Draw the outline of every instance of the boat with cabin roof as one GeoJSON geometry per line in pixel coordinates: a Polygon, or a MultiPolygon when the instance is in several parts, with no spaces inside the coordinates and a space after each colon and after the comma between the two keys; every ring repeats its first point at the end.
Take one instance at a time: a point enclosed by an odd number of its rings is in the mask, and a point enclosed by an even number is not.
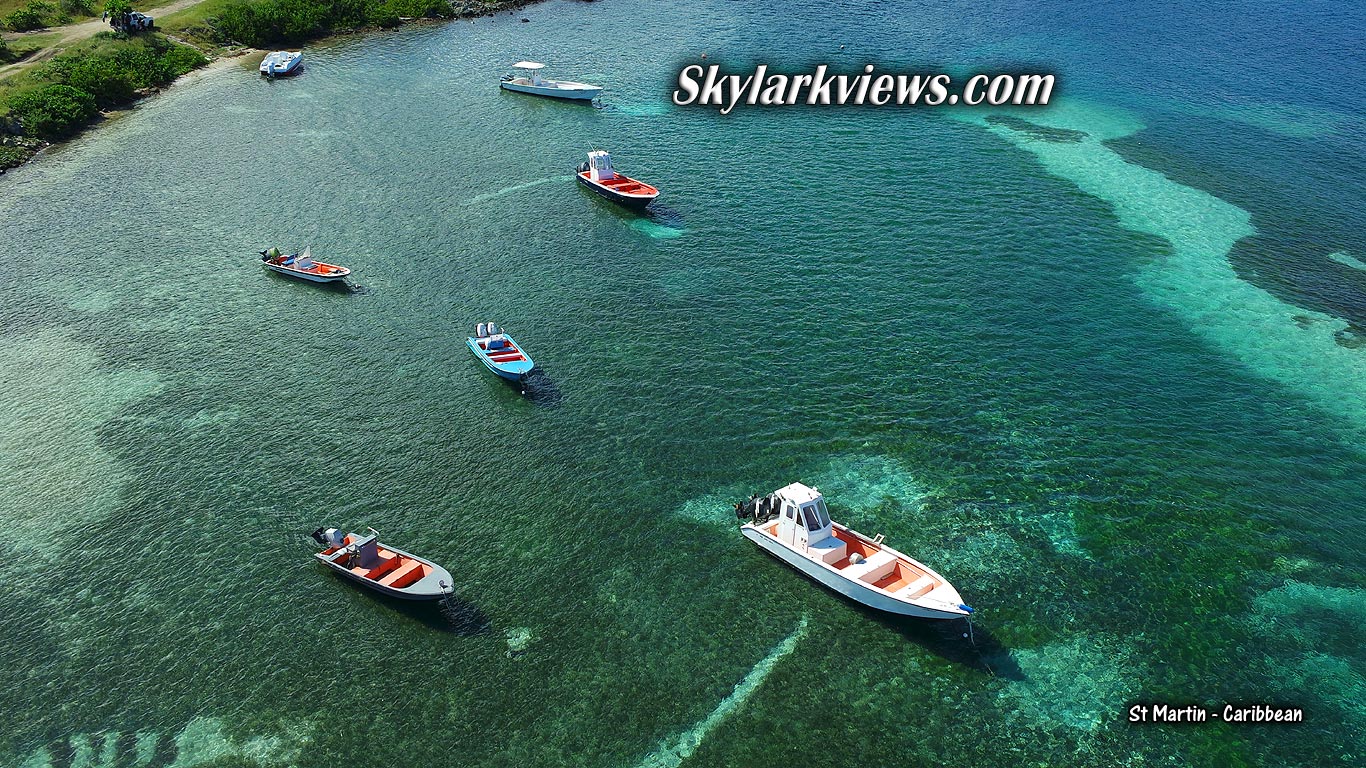
{"type": "Polygon", "coordinates": [[[301,254],[284,254],[277,246],[261,252],[263,265],[269,270],[315,282],[327,283],[343,280],[351,274],[351,269],[344,267],[312,260],[310,248],[306,247],[301,254]]]}
{"type": "Polygon", "coordinates": [[[736,504],[736,516],[742,520],[741,533],[779,559],[835,591],[869,607],[898,615],[939,619],[952,619],[970,615],[974,609],[964,604],[957,590],[942,576],[925,565],[884,544],[881,534],[871,539],[831,520],[823,497],[816,488],[794,482],[766,496],[753,496],[746,504],[736,504]]]}
{"type": "Polygon", "coordinates": [[[574,100],[592,100],[602,93],[603,88],[599,86],[571,81],[559,81],[543,78],[540,71],[547,65],[542,63],[527,61],[521,61],[512,65],[513,69],[522,70],[525,74],[511,74],[503,76],[500,84],[501,88],[512,91],[555,98],[574,100]]]}
{"type": "Polygon", "coordinates": [[[389,596],[409,600],[434,600],[447,596],[453,590],[453,578],[446,569],[427,559],[379,542],[377,530],[369,528],[369,534],[344,533],[336,528],[319,528],[310,535],[325,549],[314,554],[315,559],[348,578],[369,588],[389,596]]]}
{"type": "Polygon", "coordinates": [[[601,149],[588,152],[588,161],[578,166],[576,177],[579,183],[585,187],[614,202],[641,211],[659,196],[659,189],[619,173],[613,167],[610,153],[601,149]]]}
{"type": "Polygon", "coordinates": [[[513,338],[492,322],[484,323],[477,323],[475,336],[467,337],[467,345],[475,355],[490,371],[503,378],[516,382],[522,382],[535,366],[530,356],[517,344],[513,338]]]}

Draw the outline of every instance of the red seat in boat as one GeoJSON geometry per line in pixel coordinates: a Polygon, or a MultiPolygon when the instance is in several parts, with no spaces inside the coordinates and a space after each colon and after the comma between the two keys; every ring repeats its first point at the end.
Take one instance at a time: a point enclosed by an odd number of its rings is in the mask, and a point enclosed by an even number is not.
{"type": "Polygon", "coordinates": [[[403,588],[409,586],[421,578],[423,574],[422,564],[415,560],[407,559],[400,567],[379,581],[380,585],[396,588],[403,588]]]}

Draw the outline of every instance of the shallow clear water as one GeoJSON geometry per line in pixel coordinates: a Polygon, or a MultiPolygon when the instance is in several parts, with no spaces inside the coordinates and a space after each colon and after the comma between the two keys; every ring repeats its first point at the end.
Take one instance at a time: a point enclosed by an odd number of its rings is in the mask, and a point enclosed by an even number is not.
{"type": "Polygon", "coordinates": [[[1057,5],[607,2],[538,5],[508,17],[410,28],[310,47],[302,77],[268,84],[243,65],[202,74],[0,183],[0,521],[4,522],[0,765],[332,765],[338,755],[400,755],[412,765],[1172,764],[1359,764],[1366,717],[1366,574],[1362,567],[1366,413],[1363,244],[1363,104],[1323,83],[1355,81],[1363,65],[1347,53],[1360,11],[1244,4],[1235,11],[1057,5]],[[864,64],[968,70],[1041,65],[1059,71],[1065,101],[1045,111],[743,110],[727,117],[666,104],[677,66],[703,53],[728,65],[864,64]],[[889,622],[833,597],[760,553],[734,531],[731,502],[799,479],[823,488],[837,516],[940,569],[980,611],[975,626],[889,622]],[[396,544],[442,561],[459,579],[453,616],[387,604],[316,569],[305,533],[322,523],[376,527],[396,544]],[[1300,727],[1128,726],[1127,703],[1270,702],[1307,708],[1300,727]],[[596,146],[665,192],[650,219],[634,218],[574,187],[569,172],[596,146]],[[464,350],[463,334],[481,318],[505,324],[545,369],[525,396],[489,376],[464,350]],[[539,101],[495,88],[507,61],[544,57],[563,75],[609,85],[602,109],[539,101]],[[362,291],[336,292],[263,273],[254,252],[278,243],[353,266],[362,291]]]}

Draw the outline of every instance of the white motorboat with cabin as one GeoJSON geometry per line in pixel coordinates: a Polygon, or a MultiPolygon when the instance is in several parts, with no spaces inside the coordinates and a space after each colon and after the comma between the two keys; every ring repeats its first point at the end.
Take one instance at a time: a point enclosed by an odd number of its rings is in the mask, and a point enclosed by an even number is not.
{"type": "Polygon", "coordinates": [[[599,86],[569,81],[557,81],[541,77],[541,70],[547,65],[537,62],[521,61],[512,65],[514,69],[522,70],[525,74],[505,75],[500,84],[501,88],[512,91],[556,98],[576,100],[592,100],[602,93],[603,88],[599,86]]]}
{"type": "Polygon", "coordinates": [[[274,51],[269,53],[264,57],[260,66],[260,73],[269,77],[287,76],[296,73],[302,63],[302,53],[298,51],[274,51]]]}
{"type": "Polygon", "coordinates": [[[743,535],[773,555],[831,589],[872,608],[900,615],[927,618],[950,619],[968,616],[974,610],[963,603],[958,591],[935,570],[884,544],[881,534],[871,539],[832,521],[821,493],[801,483],[793,483],[764,497],[753,496],[748,503],[735,505],[743,535]]]}

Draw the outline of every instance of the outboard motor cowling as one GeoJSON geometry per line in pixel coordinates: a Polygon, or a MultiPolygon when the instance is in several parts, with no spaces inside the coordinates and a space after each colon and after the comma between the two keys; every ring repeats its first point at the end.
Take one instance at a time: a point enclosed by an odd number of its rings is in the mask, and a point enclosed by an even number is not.
{"type": "Polygon", "coordinates": [[[488,325],[489,334],[494,335],[500,333],[500,329],[493,322],[489,322],[488,325]]]}
{"type": "Polygon", "coordinates": [[[488,334],[486,331],[486,323],[480,322],[477,326],[476,332],[476,336],[481,338],[487,336],[488,334]]]}
{"type": "Polygon", "coordinates": [[[346,534],[338,529],[334,528],[328,528],[324,533],[324,538],[326,539],[326,543],[332,547],[341,547],[345,542],[346,534]]]}

